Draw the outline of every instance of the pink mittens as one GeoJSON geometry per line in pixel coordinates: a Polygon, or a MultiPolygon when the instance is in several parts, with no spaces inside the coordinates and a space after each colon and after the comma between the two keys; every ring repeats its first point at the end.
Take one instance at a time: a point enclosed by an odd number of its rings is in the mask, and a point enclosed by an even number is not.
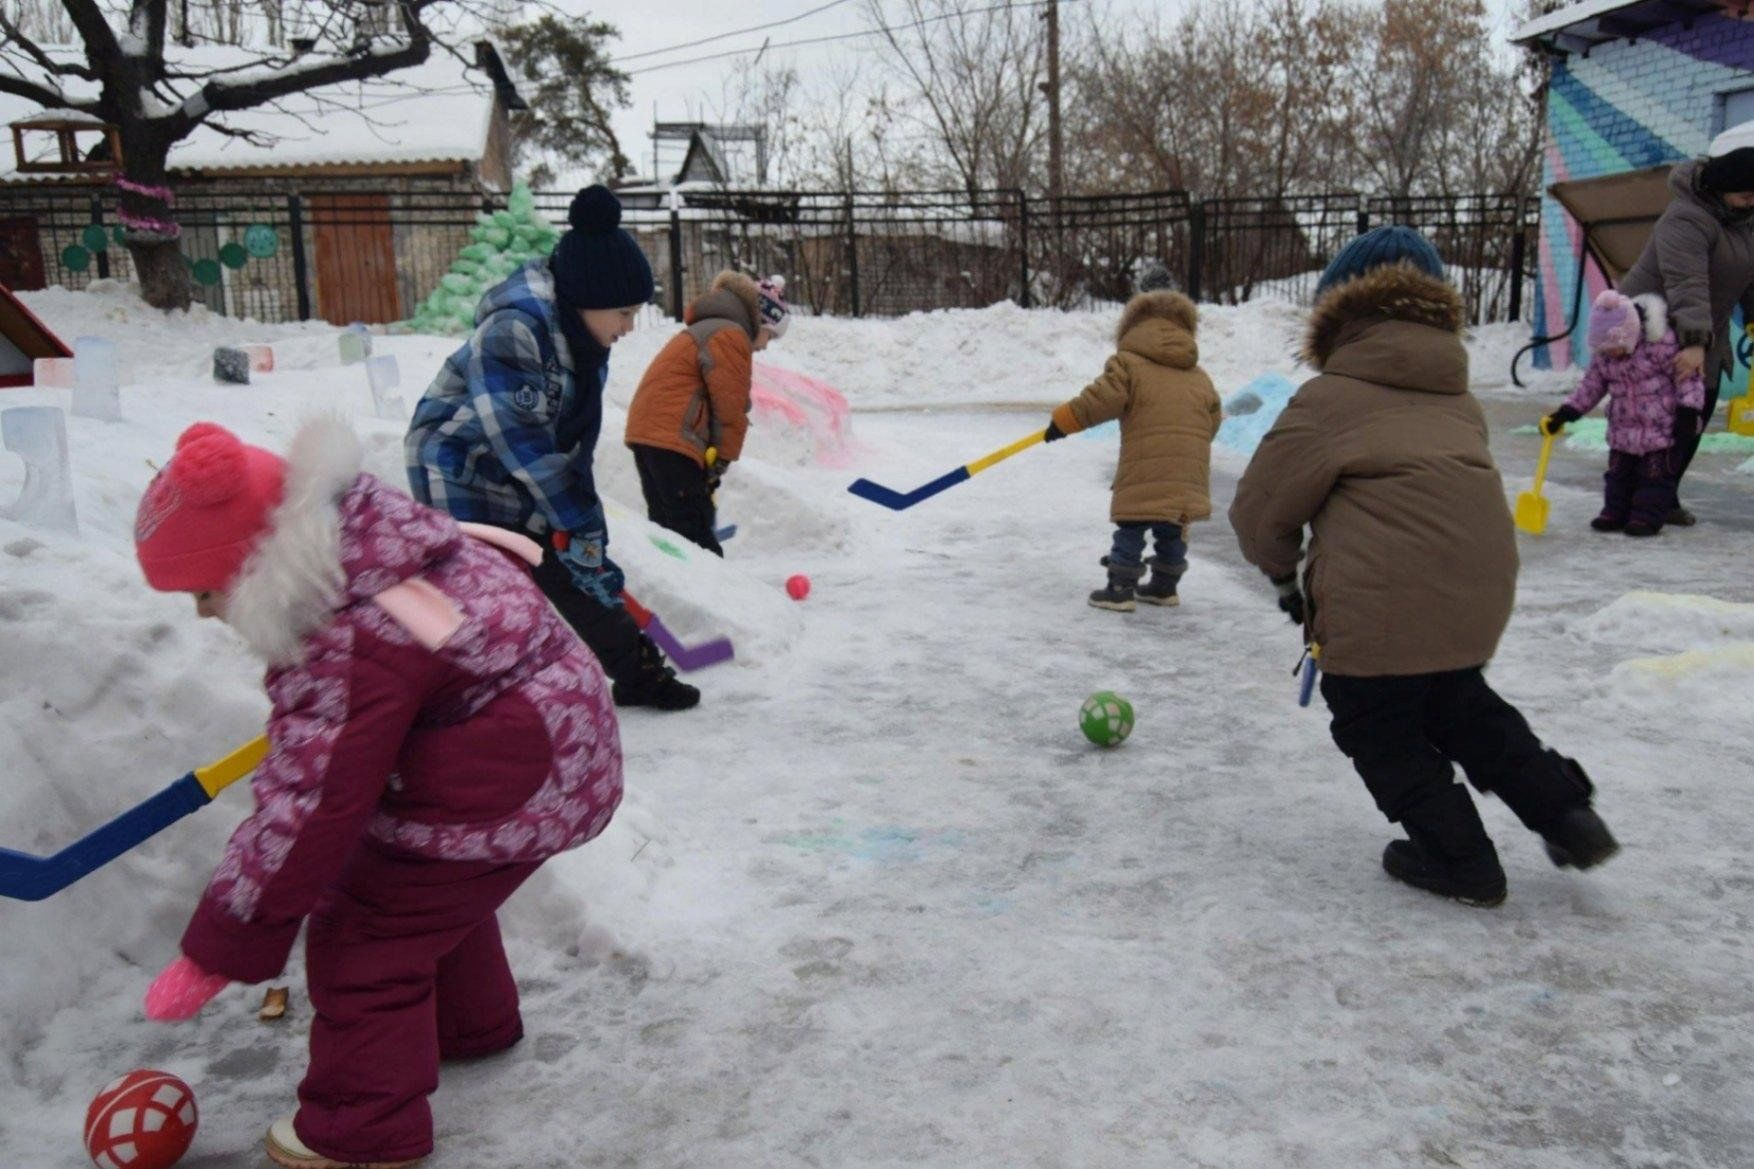
{"type": "Polygon", "coordinates": [[[149,1019],[162,1022],[179,1022],[191,1019],[231,981],[226,977],[209,973],[185,956],[179,956],[154,979],[145,996],[145,1013],[149,1019]]]}

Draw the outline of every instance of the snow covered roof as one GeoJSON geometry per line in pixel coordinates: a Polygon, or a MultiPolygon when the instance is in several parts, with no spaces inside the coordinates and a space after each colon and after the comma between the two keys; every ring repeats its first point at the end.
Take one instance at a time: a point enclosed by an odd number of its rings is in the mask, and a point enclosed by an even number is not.
{"type": "MultiPolygon", "coordinates": [[[[218,172],[275,168],[480,161],[486,154],[495,101],[495,83],[487,71],[469,66],[436,47],[426,62],[379,79],[334,85],[286,98],[273,105],[211,116],[233,132],[250,132],[257,140],[243,140],[205,123],[171,150],[169,164],[173,171],[218,172]]],[[[250,66],[265,60],[262,51],[225,47],[169,50],[170,63],[183,72],[206,73],[228,69],[228,83],[248,78],[250,66]]],[[[7,124],[40,116],[44,111],[26,98],[0,93],[0,123],[7,124]]],[[[0,69],[42,84],[44,75],[12,53],[0,58],[0,69]]],[[[0,182],[40,181],[46,176],[19,174],[10,149],[0,159],[0,182]]],[[[96,85],[74,78],[62,79],[66,96],[73,101],[95,96],[96,85]]],[[[173,81],[166,87],[184,99],[200,88],[194,81],[173,81]]],[[[84,61],[81,50],[55,47],[50,55],[84,61]]],[[[53,143],[45,140],[42,148],[52,153],[53,143]]]]}
{"type": "Polygon", "coordinates": [[[1640,35],[1655,27],[1682,22],[1723,10],[1723,5],[1714,0],[1576,0],[1549,13],[1526,21],[1510,38],[1512,43],[1527,45],[1536,41],[1556,43],[1563,48],[1581,48],[1621,38],[1640,35]]]}

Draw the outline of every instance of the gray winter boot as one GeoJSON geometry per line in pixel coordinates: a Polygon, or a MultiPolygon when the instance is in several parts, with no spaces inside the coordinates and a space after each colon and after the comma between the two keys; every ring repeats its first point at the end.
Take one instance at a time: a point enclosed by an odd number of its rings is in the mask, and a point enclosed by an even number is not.
{"type": "Polygon", "coordinates": [[[1106,555],[1100,562],[1108,570],[1108,582],[1106,587],[1092,592],[1089,597],[1089,604],[1094,607],[1122,612],[1131,612],[1135,610],[1135,589],[1145,572],[1144,565],[1127,566],[1113,564],[1106,555]]]}
{"type": "Polygon", "coordinates": [[[1160,557],[1154,556],[1147,561],[1152,570],[1149,580],[1138,586],[1135,591],[1136,599],[1141,602],[1161,606],[1179,606],[1178,581],[1188,568],[1186,560],[1167,562],[1160,557]]]}

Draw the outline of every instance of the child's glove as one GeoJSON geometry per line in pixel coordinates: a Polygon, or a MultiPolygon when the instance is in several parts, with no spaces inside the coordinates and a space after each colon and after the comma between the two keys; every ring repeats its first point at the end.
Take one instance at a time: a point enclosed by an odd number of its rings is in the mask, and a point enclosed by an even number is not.
{"type": "Polygon", "coordinates": [[[1046,428],[1044,436],[1044,442],[1050,443],[1062,439],[1066,437],[1066,433],[1060,429],[1054,421],[1050,420],[1046,428]]]}
{"type": "Polygon", "coordinates": [[[1679,406],[1677,410],[1674,428],[1674,437],[1682,440],[1694,438],[1703,433],[1703,416],[1701,411],[1687,406],[1679,406]]]}
{"type": "Polygon", "coordinates": [[[1539,424],[1538,429],[1543,436],[1552,436],[1561,433],[1566,425],[1581,418],[1580,412],[1569,404],[1563,404],[1552,413],[1544,417],[1539,424]]]}
{"type": "Polygon", "coordinates": [[[1271,579],[1278,593],[1278,608],[1286,614],[1292,623],[1301,626],[1305,623],[1306,612],[1304,596],[1299,586],[1297,577],[1295,573],[1285,577],[1271,579]]]}
{"type": "Polygon", "coordinates": [[[232,980],[225,977],[207,972],[186,956],[178,956],[154,979],[145,996],[145,1014],[149,1020],[164,1022],[182,1022],[192,1018],[232,980]]]}
{"type": "Polygon", "coordinates": [[[621,572],[605,555],[607,537],[599,512],[594,527],[571,533],[560,533],[554,541],[557,556],[579,589],[605,606],[613,606],[625,583],[621,572]]]}

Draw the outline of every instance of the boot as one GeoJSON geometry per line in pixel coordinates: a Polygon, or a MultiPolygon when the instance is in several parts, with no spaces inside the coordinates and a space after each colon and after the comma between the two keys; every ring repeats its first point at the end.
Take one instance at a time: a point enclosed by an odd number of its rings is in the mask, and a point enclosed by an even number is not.
{"type": "Polygon", "coordinates": [[[1542,834],[1549,857],[1558,868],[1573,867],[1583,871],[1610,859],[1619,849],[1617,842],[1590,803],[1593,784],[1579,763],[1555,752],[1554,756],[1562,773],[1582,797],[1582,801],[1563,812],[1542,834]]]}
{"type": "Polygon", "coordinates": [[[1623,530],[1625,535],[1631,537],[1648,537],[1657,535],[1661,529],[1661,525],[1641,520],[1632,520],[1627,523],[1623,530]]]}
{"type": "Polygon", "coordinates": [[[1094,607],[1121,612],[1131,612],[1135,610],[1135,589],[1145,572],[1144,565],[1125,566],[1111,563],[1110,558],[1105,556],[1099,561],[1108,570],[1108,582],[1105,588],[1094,591],[1089,596],[1089,604],[1094,607]]]}
{"type": "Polygon", "coordinates": [[[1506,879],[1495,850],[1466,788],[1451,783],[1402,814],[1400,820],[1410,839],[1390,842],[1381,858],[1384,869],[1393,877],[1415,887],[1473,906],[1492,907],[1501,904],[1507,895],[1506,879]]]}
{"type": "Polygon", "coordinates": [[[273,1123],[268,1131],[265,1143],[265,1151],[270,1161],[287,1169],[406,1169],[417,1164],[422,1158],[394,1161],[342,1161],[327,1157],[308,1148],[298,1137],[294,1129],[292,1117],[283,1117],[273,1123]]]}
{"type": "Polygon", "coordinates": [[[1152,568],[1150,578],[1134,590],[1137,601],[1160,606],[1179,606],[1178,581],[1188,568],[1185,560],[1166,562],[1162,557],[1153,556],[1148,562],[1152,568]]]}
{"type": "Polygon", "coordinates": [[[1620,531],[1626,527],[1626,518],[1605,512],[1590,520],[1590,526],[1597,532],[1609,532],[1620,531]]]}
{"type": "Polygon", "coordinates": [[[673,668],[668,666],[662,653],[649,637],[641,633],[639,661],[632,676],[614,680],[611,690],[612,699],[617,706],[646,706],[665,711],[685,710],[696,706],[701,698],[699,690],[677,679],[673,668]]]}
{"type": "Polygon", "coordinates": [[[1667,515],[1665,522],[1670,525],[1684,527],[1694,526],[1697,522],[1697,517],[1687,508],[1677,502],[1667,515]]]}

